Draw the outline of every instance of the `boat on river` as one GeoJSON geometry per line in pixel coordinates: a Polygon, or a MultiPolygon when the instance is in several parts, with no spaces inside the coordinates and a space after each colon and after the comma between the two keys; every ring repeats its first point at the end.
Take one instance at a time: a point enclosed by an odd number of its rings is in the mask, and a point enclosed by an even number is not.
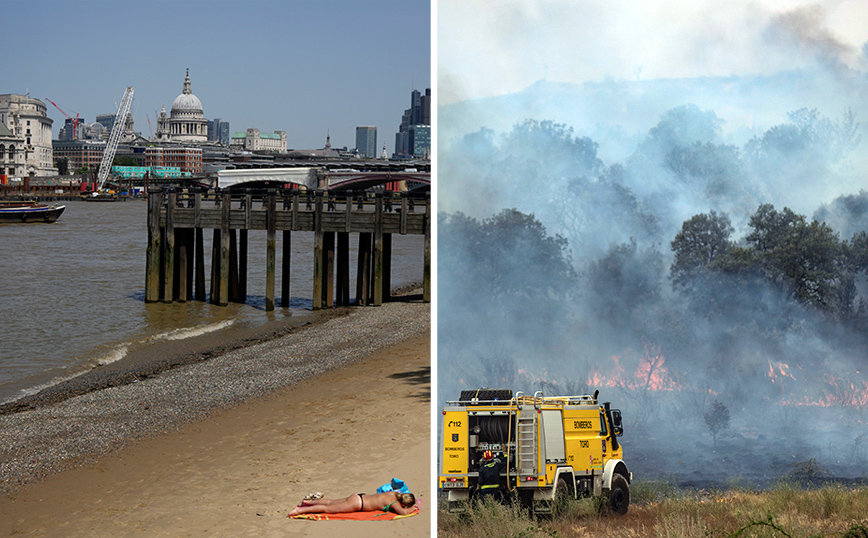
{"type": "Polygon", "coordinates": [[[0,201],[0,223],[52,223],[56,221],[65,209],[65,205],[51,204],[46,204],[34,201],[0,201]]]}
{"type": "Polygon", "coordinates": [[[125,201],[126,198],[119,197],[116,193],[110,192],[93,192],[83,197],[84,201],[91,202],[108,202],[125,201]]]}

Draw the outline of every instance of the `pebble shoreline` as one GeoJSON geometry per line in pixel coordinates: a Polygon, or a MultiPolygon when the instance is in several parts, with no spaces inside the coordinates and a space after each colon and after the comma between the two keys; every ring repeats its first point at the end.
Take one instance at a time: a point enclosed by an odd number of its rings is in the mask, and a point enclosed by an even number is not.
{"type": "Polygon", "coordinates": [[[359,360],[376,351],[430,332],[430,304],[417,301],[386,303],[379,307],[356,308],[346,316],[312,324],[288,335],[237,350],[196,363],[168,370],[143,380],[91,392],[49,405],[0,417],[0,493],[11,494],[21,486],[67,469],[95,461],[100,457],[139,440],[163,434],[204,418],[215,411],[229,408],[359,360]]]}

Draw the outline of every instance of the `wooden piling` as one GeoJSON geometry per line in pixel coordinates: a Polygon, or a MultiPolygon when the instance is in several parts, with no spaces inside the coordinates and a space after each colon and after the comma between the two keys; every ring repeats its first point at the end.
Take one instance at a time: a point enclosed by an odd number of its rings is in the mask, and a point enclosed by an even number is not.
{"type": "Polygon", "coordinates": [[[383,273],[382,277],[383,283],[383,293],[382,302],[389,302],[391,295],[391,265],[392,243],[392,234],[388,233],[383,233],[383,273]]]}
{"type": "Polygon", "coordinates": [[[206,300],[205,283],[204,252],[204,243],[203,230],[201,224],[201,202],[202,196],[200,192],[194,193],[193,221],[193,225],[195,232],[194,246],[195,254],[195,273],[194,296],[195,300],[204,302],[206,300]]]}
{"type": "Polygon", "coordinates": [[[230,239],[229,244],[229,289],[228,300],[231,302],[245,302],[240,299],[239,286],[238,256],[237,251],[238,247],[237,232],[235,229],[230,229],[229,232],[230,239]]]}
{"type": "Polygon", "coordinates": [[[214,206],[202,207],[203,192],[191,193],[187,199],[157,190],[149,192],[145,295],[146,302],[200,300],[207,299],[206,288],[204,229],[213,229],[210,284],[211,302],[222,306],[247,300],[248,257],[248,235],[250,230],[265,230],[267,235],[266,270],[266,310],[274,310],[278,231],[283,233],[281,259],[281,305],[285,307],[290,303],[291,236],[293,231],[314,232],[313,309],[350,304],[350,254],[351,234],[358,233],[358,266],[356,276],[356,303],[360,305],[379,305],[390,299],[393,237],[396,233],[425,235],[425,254],[423,276],[423,298],[430,301],[430,206],[422,213],[413,213],[416,200],[405,195],[385,200],[382,193],[374,195],[373,208],[369,198],[354,198],[353,192],[341,193],[317,191],[312,195],[298,190],[269,191],[265,198],[248,193],[233,198],[228,191],[216,193],[214,206]]]}
{"type": "Polygon", "coordinates": [[[204,256],[204,240],[202,228],[195,228],[195,291],[194,296],[195,300],[203,302],[206,300],[205,275],[204,256]]]}
{"type": "Polygon", "coordinates": [[[281,264],[281,307],[289,307],[290,303],[290,283],[291,251],[291,230],[283,231],[281,264]]]}
{"type": "Polygon", "coordinates": [[[384,283],[383,278],[383,204],[383,193],[375,193],[375,229],[373,239],[372,264],[373,268],[373,299],[372,304],[379,307],[383,302],[383,287],[384,283]]]}
{"type": "Polygon", "coordinates": [[[148,303],[158,302],[160,298],[160,274],[161,248],[160,209],[162,202],[162,193],[158,191],[152,192],[148,191],[148,243],[146,256],[145,302],[148,303]]]}
{"type": "Polygon", "coordinates": [[[337,272],[335,289],[336,305],[345,306],[349,305],[349,298],[350,294],[349,285],[350,260],[349,247],[349,233],[345,232],[337,232],[336,269],[337,272]]]}
{"type": "Polygon", "coordinates": [[[359,234],[358,245],[358,254],[356,304],[362,306],[369,305],[370,287],[371,261],[371,240],[372,234],[363,232],[359,234]]]}
{"type": "Polygon", "coordinates": [[[246,302],[247,295],[248,267],[248,230],[252,229],[253,225],[251,212],[252,204],[252,197],[249,193],[244,196],[245,221],[244,228],[239,230],[239,302],[246,302]]]}
{"type": "Polygon", "coordinates": [[[217,305],[222,306],[227,306],[229,301],[229,279],[230,237],[229,233],[230,225],[231,196],[228,191],[218,195],[222,197],[221,204],[221,208],[222,212],[220,230],[220,263],[218,295],[217,305]]]}
{"type": "Polygon", "coordinates": [[[191,301],[195,299],[194,293],[195,277],[195,246],[196,242],[194,229],[186,229],[187,245],[187,287],[187,301],[191,301]]]}
{"type": "Polygon", "coordinates": [[[174,280],[175,267],[174,260],[175,251],[174,218],[174,213],[176,198],[176,193],[169,193],[167,197],[164,260],[163,277],[162,302],[167,303],[173,302],[175,293],[174,280]]]}
{"type": "Polygon", "coordinates": [[[407,234],[407,229],[409,206],[407,193],[403,192],[401,195],[400,223],[399,227],[401,236],[407,234]]]}
{"type": "Polygon", "coordinates": [[[323,232],[323,275],[324,279],[323,286],[323,307],[330,308],[334,306],[334,301],[335,259],[335,232],[323,232]]]}
{"type": "Polygon", "coordinates": [[[325,272],[324,263],[323,251],[324,245],[324,233],[322,229],[322,213],[323,199],[321,190],[317,190],[315,197],[314,220],[314,258],[313,281],[313,310],[318,310],[322,308],[324,291],[323,286],[324,270],[325,272]]]}
{"type": "Polygon", "coordinates": [[[188,230],[179,229],[175,231],[176,238],[177,258],[177,266],[178,272],[176,280],[177,294],[175,299],[180,302],[186,302],[188,298],[188,282],[191,274],[188,268],[188,260],[189,238],[188,230]]]}
{"type": "Polygon", "coordinates": [[[221,230],[216,227],[213,231],[211,266],[210,293],[210,302],[215,305],[219,304],[220,272],[220,252],[221,230]]]}
{"type": "Polygon", "coordinates": [[[269,190],[267,197],[267,201],[266,230],[267,234],[266,255],[266,290],[265,307],[266,311],[274,311],[275,285],[276,251],[276,194],[274,190],[269,190]]]}

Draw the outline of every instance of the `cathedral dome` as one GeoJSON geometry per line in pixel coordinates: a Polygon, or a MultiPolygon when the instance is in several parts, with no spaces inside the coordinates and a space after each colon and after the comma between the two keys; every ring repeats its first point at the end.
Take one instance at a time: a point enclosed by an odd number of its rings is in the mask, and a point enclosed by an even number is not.
{"type": "Polygon", "coordinates": [[[171,108],[171,117],[177,117],[180,115],[192,115],[194,114],[201,118],[203,114],[203,110],[201,102],[196,95],[191,92],[191,85],[188,68],[185,79],[183,91],[174,101],[171,108]]]}
{"type": "Polygon", "coordinates": [[[208,121],[204,117],[201,101],[191,92],[191,86],[188,68],[187,70],[182,94],[177,97],[172,104],[170,117],[166,119],[164,106],[158,121],[157,139],[183,143],[207,143],[208,121]]]}
{"type": "Polygon", "coordinates": [[[177,112],[184,113],[193,113],[204,114],[200,100],[192,93],[190,94],[181,94],[173,102],[171,110],[173,115],[177,112]]]}

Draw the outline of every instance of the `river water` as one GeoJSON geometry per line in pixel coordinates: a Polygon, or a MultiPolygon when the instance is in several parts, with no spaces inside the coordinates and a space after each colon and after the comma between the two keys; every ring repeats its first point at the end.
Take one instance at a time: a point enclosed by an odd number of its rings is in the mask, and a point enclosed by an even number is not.
{"type": "MultiPolygon", "coordinates": [[[[7,402],[76,375],[121,360],[136,351],[155,346],[163,346],[208,334],[228,339],[232,333],[269,324],[312,318],[313,233],[292,233],[290,307],[265,312],[265,232],[250,232],[248,239],[248,302],[221,307],[196,301],[170,304],[144,302],[145,258],[147,239],[147,204],[140,200],[112,203],[65,202],[66,210],[55,224],[0,224],[0,403],[7,402]]],[[[393,240],[392,287],[399,287],[422,281],[424,237],[394,235],[393,240]]],[[[351,275],[355,275],[355,247],[351,242],[351,275]]],[[[206,265],[210,263],[210,247],[206,245],[206,265]]],[[[279,269],[281,249],[278,244],[276,265],[279,269]]],[[[278,273],[277,304],[281,293],[278,273]]],[[[351,296],[356,286],[351,282],[351,296]]]]}

